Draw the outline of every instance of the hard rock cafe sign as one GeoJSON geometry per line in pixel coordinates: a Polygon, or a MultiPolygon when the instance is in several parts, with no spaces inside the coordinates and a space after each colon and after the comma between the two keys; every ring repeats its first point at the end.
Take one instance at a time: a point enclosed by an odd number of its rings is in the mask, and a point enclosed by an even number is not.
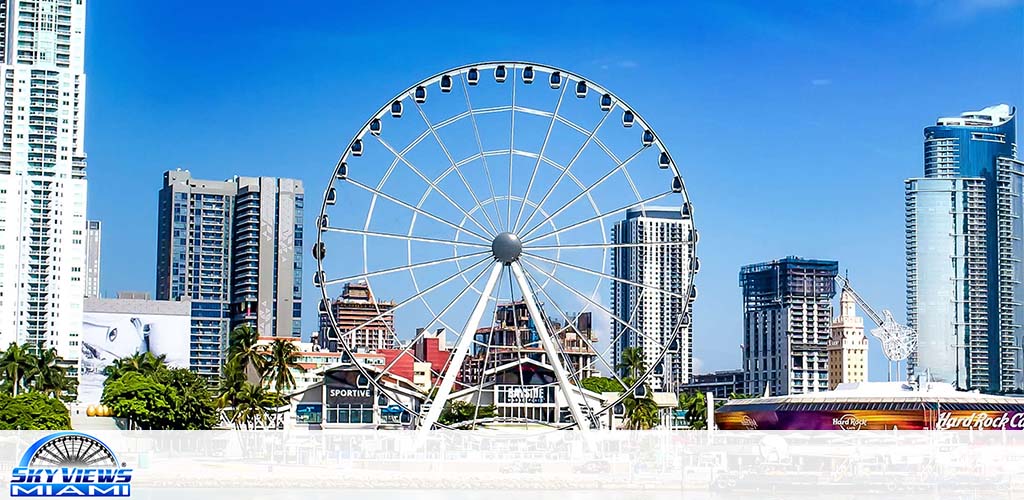
{"type": "Polygon", "coordinates": [[[859,430],[867,426],[867,420],[859,418],[852,414],[845,414],[840,417],[834,418],[832,420],[832,425],[844,430],[859,430]]]}

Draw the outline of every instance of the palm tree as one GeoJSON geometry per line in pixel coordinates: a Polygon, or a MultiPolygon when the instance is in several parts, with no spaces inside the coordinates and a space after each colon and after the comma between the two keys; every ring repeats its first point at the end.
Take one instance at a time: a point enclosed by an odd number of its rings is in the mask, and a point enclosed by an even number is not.
{"type": "Polygon", "coordinates": [[[129,372],[136,372],[147,375],[155,373],[161,369],[167,367],[166,355],[155,356],[149,352],[137,353],[131,356],[116,359],[112,364],[105,369],[107,377],[111,379],[115,379],[129,372]]]}
{"type": "Polygon", "coordinates": [[[234,406],[229,413],[231,421],[240,429],[243,424],[247,430],[256,428],[261,424],[267,424],[277,412],[280,407],[286,404],[284,400],[278,393],[269,391],[260,385],[245,383],[241,389],[234,397],[234,406]]]}
{"type": "Polygon", "coordinates": [[[623,400],[625,410],[623,418],[626,429],[633,430],[644,430],[651,429],[658,426],[661,422],[657,405],[655,401],[650,397],[637,398],[630,396],[623,400]]]}
{"type": "Polygon", "coordinates": [[[17,396],[19,389],[25,385],[25,380],[26,374],[30,372],[36,364],[35,357],[33,353],[34,349],[31,344],[25,343],[20,346],[12,342],[4,352],[0,356],[0,372],[12,387],[12,395],[17,396]]]}
{"type": "Polygon", "coordinates": [[[638,347],[628,347],[622,351],[619,361],[616,366],[616,369],[626,373],[624,376],[635,380],[647,371],[643,350],[638,347]]]}
{"type": "Polygon", "coordinates": [[[229,359],[222,369],[217,392],[216,403],[222,408],[228,408],[235,406],[236,397],[247,383],[245,372],[240,363],[239,359],[235,358],[229,359]]]}
{"type": "Polygon", "coordinates": [[[282,339],[277,339],[264,348],[264,380],[272,383],[275,390],[280,393],[282,390],[295,388],[295,379],[291,370],[298,367],[294,360],[298,353],[298,349],[293,341],[282,339]]]}
{"type": "Polygon", "coordinates": [[[691,429],[706,429],[708,424],[707,419],[707,403],[705,394],[698,392],[681,394],[679,397],[680,408],[685,411],[685,421],[689,424],[691,429]]]}
{"type": "Polygon", "coordinates": [[[247,380],[254,383],[261,381],[264,371],[264,359],[262,353],[262,349],[258,344],[259,335],[256,329],[246,323],[236,327],[230,334],[228,353],[228,360],[238,360],[247,380]]]}
{"type": "Polygon", "coordinates": [[[33,389],[53,397],[58,398],[72,391],[76,385],[75,380],[68,376],[66,369],[60,365],[61,359],[57,354],[56,349],[51,348],[41,352],[34,359],[35,363],[25,374],[26,385],[31,385],[33,389]]]}

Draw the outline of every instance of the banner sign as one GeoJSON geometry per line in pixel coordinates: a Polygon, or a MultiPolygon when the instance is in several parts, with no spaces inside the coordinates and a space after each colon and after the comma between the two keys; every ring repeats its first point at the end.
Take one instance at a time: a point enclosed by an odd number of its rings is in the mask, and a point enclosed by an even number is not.
{"type": "Polygon", "coordinates": [[[497,399],[496,404],[499,406],[553,406],[555,402],[553,386],[506,385],[496,385],[497,399]]]}
{"type": "Polygon", "coordinates": [[[737,411],[717,412],[715,417],[717,428],[724,430],[888,430],[894,429],[907,430],[937,429],[943,430],[1024,430],[1024,413],[997,411],[948,411],[902,410],[841,410],[837,411],[755,411],[747,412],[737,411]]]}

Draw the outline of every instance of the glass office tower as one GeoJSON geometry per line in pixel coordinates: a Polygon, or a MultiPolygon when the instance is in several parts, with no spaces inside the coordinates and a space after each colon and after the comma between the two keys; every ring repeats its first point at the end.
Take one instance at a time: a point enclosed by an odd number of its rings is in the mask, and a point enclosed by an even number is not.
{"type": "Polygon", "coordinates": [[[1021,218],[1022,163],[1016,159],[1014,108],[1000,105],[962,114],[959,118],[940,118],[935,126],[925,128],[925,177],[906,180],[907,323],[918,331],[918,346],[908,362],[909,375],[954,384],[959,388],[996,392],[1021,388],[1021,331],[1022,269],[1024,225],[1021,218]]]}

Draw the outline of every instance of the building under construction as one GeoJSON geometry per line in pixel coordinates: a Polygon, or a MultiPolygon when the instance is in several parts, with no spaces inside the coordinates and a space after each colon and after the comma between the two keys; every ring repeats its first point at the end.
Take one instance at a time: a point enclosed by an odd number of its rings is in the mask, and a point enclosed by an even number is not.
{"type": "Polygon", "coordinates": [[[339,351],[338,339],[343,340],[350,350],[361,352],[373,352],[379,349],[391,349],[397,347],[393,310],[395,303],[391,301],[377,301],[366,281],[346,284],[340,297],[331,303],[330,312],[334,317],[337,324],[337,332],[332,330],[332,326],[325,312],[321,309],[320,328],[321,347],[331,351],[339,351]]]}
{"type": "Polygon", "coordinates": [[[831,335],[832,301],[836,291],[835,278],[838,273],[838,262],[787,257],[779,260],[745,266],[740,270],[740,285],[743,291],[744,333],[743,360],[745,393],[762,394],[767,386],[773,395],[781,395],[823,391],[828,390],[828,343],[831,335]]]}
{"type": "MultiPolygon", "coordinates": [[[[524,301],[498,304],[492,325],[479,328],[475,333],[473,348],[462,369],[461,378],[465,384],[474,385],[481,383],[484,371],[526,358],[549,365],[537,330],[524,301]]],[[[571,325],[547,318],[548,329],[552,334],[570,379],[575,383],[585,378],[598,375],[598,371],[595,365],[597,353],[591,346],[597,343],[597,335],[593,332],[591,313],[585,312],[576,315],[566,314],[574,319],[571,325]]]]}

